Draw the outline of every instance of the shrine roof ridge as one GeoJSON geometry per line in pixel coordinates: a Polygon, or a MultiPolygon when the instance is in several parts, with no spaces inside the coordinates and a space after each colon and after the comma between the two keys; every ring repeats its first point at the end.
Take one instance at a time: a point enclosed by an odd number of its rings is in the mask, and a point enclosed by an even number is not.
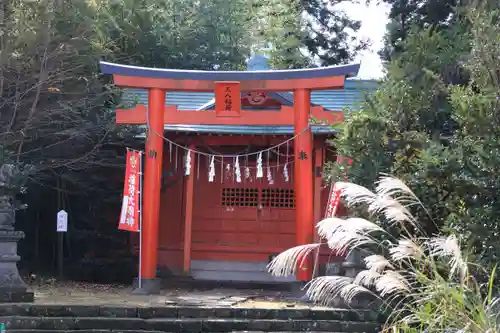
{"type": "Polygon", "coordinates": [[[105,74],[162,79],[194,80],[207,81],[234,81],[267,80],[283,80],[306,79],[337,76],[352,77],[357,76],[360,67],[360,63],[315,68],[280,70],[235,71],[220,71],[188,70],[153,68],[118,64],[104,61],[100,61],[100,69],[105,74]]]}

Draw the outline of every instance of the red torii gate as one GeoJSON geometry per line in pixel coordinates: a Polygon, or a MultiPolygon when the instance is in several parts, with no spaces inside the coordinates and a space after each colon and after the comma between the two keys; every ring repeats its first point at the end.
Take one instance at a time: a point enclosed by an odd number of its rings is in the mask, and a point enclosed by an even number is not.
{"type": "MultiPolygon", "coordinates": [[[[159,223],[159,203],[162,166],[164,124],[204,124],[281,125],[293,125],[296,138],[294,143],[295,169],[296,217],[296,245],[313,243],[314,226],[313,201],[313,140],[309,125],[310,116],[335,123],[342,122],[342,112],[325,111],[322,107],[311,107],[311,90],[340,89],[344,88],[345,77],[357,75],[359,64],[295,70],[235,71],[208,71],[147,68],[110,63],[101,61],[100,65],[102,73],[113,75],[115,85],[119,87],[148,89],[148,107],[139,105],[129,110],[117,110],[117,123],[140,124],[147,124],[146,155],[144,178],[142,245],[143,243],[141,274],[143,280],[141,292],[148,293],[157,289],[158,283],[156,275],[159,223]],[[294,109],[283,107],[281,112],[269,111],[254,113],[240,109],[240,91],[251,92],[294,92],[294,109]],[[166,91],[191,91],[216,92],[216,111],[179,111],[174,107],[165,105],[166,91]]],[[[310,280],[313,265],[306,265],[306,269],[299,270],[297,280],[310,280]]]]}

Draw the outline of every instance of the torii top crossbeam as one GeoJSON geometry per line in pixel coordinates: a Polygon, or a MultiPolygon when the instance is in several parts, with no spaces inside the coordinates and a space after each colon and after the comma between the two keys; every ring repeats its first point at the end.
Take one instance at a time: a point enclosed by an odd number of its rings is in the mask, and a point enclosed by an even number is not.
{"type": "Polygon", "coordinates": [[[313,90],[336,89],[343,88],[345,78],[357,75],[360,65],[356,64],[307,69],[248,71],[217,71],[183,70],[152,68],[124,65],[101,61],[101,71],[105,74],[112,74],[116,85],[122,87],[147,88],[156,88],[179,91],[215,91],[215,82],[222,81],[232,81],[241,82],[241,91],[292,91],[300,88],[313,90]]]}
{"type": "MultiPolygon", "coordinates": [[[[232,124],[238,123],[244,126],[250,120],[260,124],[275,124],[280,112],[265,113],[261,112],[250,117],[241,108],[241,91],[271,91],[276,92],[289,91],[293,92],[293,108],[285,119],[285,123],[293,124],[295,136],[294,145],[296,237],[297,245],[309,244],[313,242],[314,227],[313,200],[313,140],[309,125],[311,113],[311,90],[343,89],[346,77],[356,76],[361,65],[357,64],[308,69],[248,71],[208,71],[149,68],[101,62],[101,72],[113,75],[114,83],[120,87],[148,89],[148,105],[144,112],[145,122],[148,126],[146,145],[146,155],[144,181],[142,240],[143,247],[141,257],[142,292],[151,293],[157,290],[159,283],[156,277],[160,203],[159,204],[164,141],[163,136],[165,122],[169,116],[165,103],[166,91],[215,91],[216,99],[216,111],[194,111],[193,117],[186,117],[188,112],[179,112],[186,118],[178,117],[179,121],[200,122],[203,118],[206,122],[224,124],[230,119],[232,124]],[[208,121],[202,115],[211,117],[208,121]]],[[[187,268],[190,258],[191,230],[187,227],[191,225],[192,213],[186,212],[184,240],[184,261],[187,268]]],[[[307,280],[311,277],[312,267],[310,260],[303,260],[297,275],[298,280],[307,280]]],[[[187,199],[186,211],[192,208],[193,190],[191,186],[186,195],[187,199]]]]}

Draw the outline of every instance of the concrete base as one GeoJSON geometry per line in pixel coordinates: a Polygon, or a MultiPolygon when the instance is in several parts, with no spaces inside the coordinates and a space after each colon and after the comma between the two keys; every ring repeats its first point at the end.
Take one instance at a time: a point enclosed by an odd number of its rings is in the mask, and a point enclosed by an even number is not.
{"type": "Polygon", "coordinates": [[[133,289],[132,293],[138,295],[151,295],[158,294],[160,293],[161,285],[161,279],[157,278],[151,279],[144,279],[146,278],[141,279],[141,287],[139,287],[139,283],[138,278],[135,278],[133,284],[133,289]]]}
{"type": "Polygon", "coordinates": [[[348,277],[355,278],[359,272],[360,272],[365,269],[364,259],[365,255],[358,250],[355,249],[347,256],[345,260],[341,265],[342,269],[343,269],[344,273],[343,275],[348,277]]]}
{"type": "Polygon", "coordinates": [[[267,269],[268,261],[257,262],[241,261],[209,260],[191,260],[191,271],[190,273],[193,279],[198,280],[209,280],[221,282],[222,281],[257,283],[286,283],[296,281],[295,276],[283,277],[277,277],[270,274],[267,269]]]}

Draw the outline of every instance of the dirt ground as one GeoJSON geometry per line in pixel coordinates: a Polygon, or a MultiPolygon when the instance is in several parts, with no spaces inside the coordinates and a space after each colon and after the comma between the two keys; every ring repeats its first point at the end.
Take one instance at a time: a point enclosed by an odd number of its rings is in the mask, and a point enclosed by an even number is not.
{"type": "Polygon", "coordinates": [[[51,282],[53,283],[35,284],[30,285],[30,290],[35,293],[35,304],[68,304],[91,305],[136,305],[141,306],[165,304],[166,297],[172,295],[172,291],[164,291],[159,295],[150,296],[132,295],[132,289],[130,286],[118,285],[96,284],[71,282],[51,282]]]}
{"type": "Polygon", "coordinates": [[[35,293],[35,304],[94,305],[135,306],[171,306],[175,305],[202,306],[228,306],[242,308],[267,308],[271,309],[290,308],[294,309],[307,308],[323,308],[318,306],[313,306],[284,300],[283,293],[260,290],[244,290],[219,288],[201,291],[185,290],[180,288],[161,291],[159,295],[132,295],[132,287],[124,285],[99,284],[70,282],[58,282],[54,280],[43,283],[31,283],[29,289],[35,293]]]}

